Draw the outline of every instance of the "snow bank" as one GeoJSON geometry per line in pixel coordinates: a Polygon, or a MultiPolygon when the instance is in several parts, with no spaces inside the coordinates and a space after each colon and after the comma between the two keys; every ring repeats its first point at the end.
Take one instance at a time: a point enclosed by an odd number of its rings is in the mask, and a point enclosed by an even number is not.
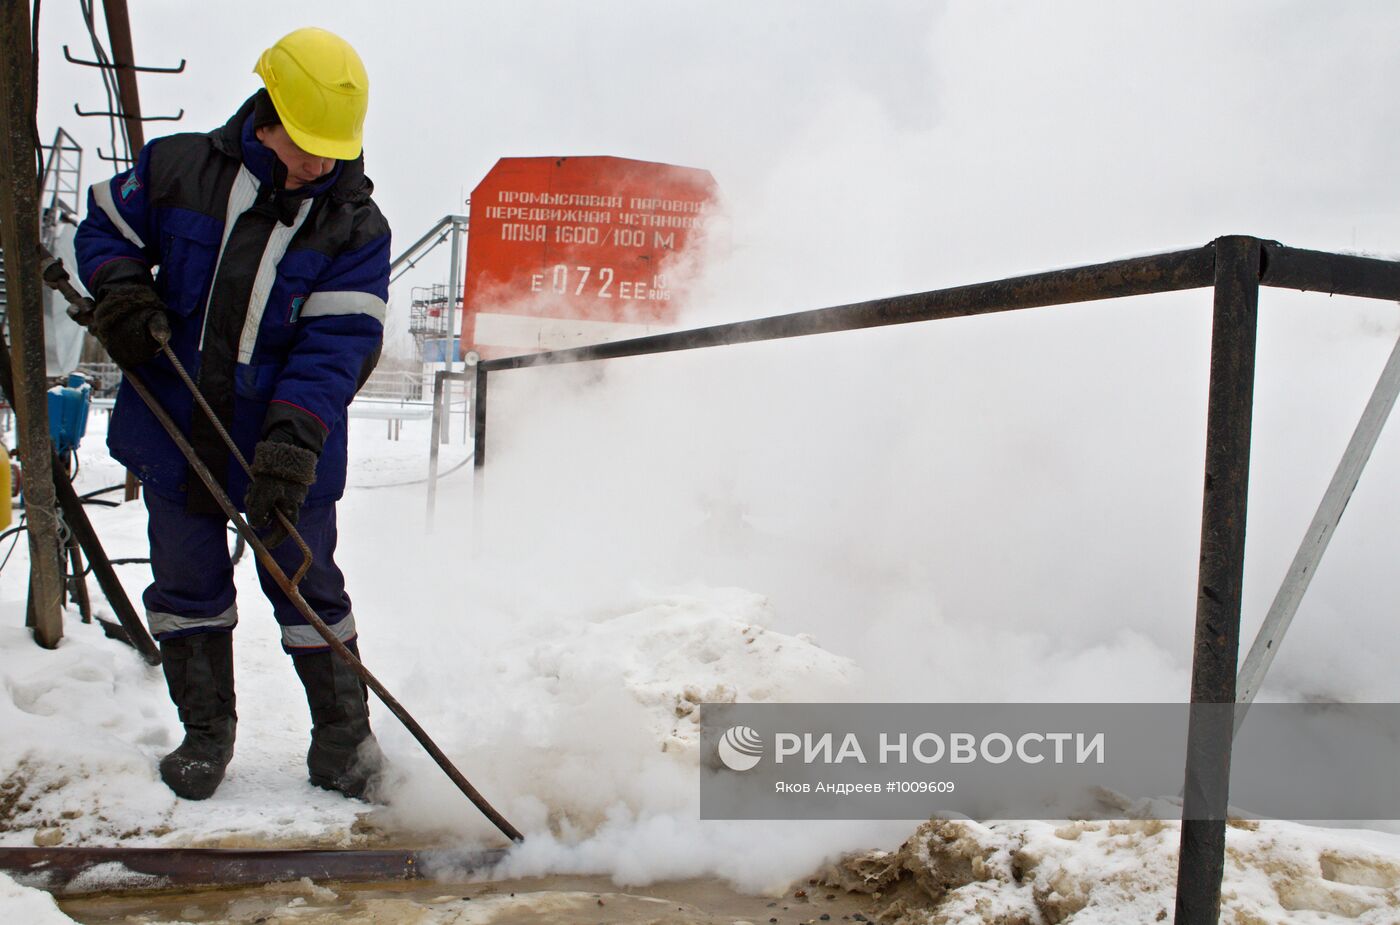
{"type": "Polygon", "coordinates": [[[74,921],[60,911],[52,897],[47,893],[20,885],[4,873],[0,873],[0,910],[8,921],[25,925],[71,925],[74,921]]]}
{"type": "MultiPolygon", "coordinates": [[[[770,615],[763,597],[738,590],[694,587],[683,593],[639,592],[615,612],[585,620],[536,618],[528,633],[497,640],[489,662],[490,684],[473,687],[507,695],[481,703],[465,703],[456,720],[435,718],[431,727],[475,743],[463,764],[464,772],[528,837],[496,875],[517,876],[547,872],[612,873],[623,885],[718,874],[753,889],[777,889],[841,850],[794,827],[699,822],[698,751],[701,702],[775,702],[848,698],[861,677],[851,662],[820,649],[811,639],[774,632],[762,625],[770,615]]],[[[401,774],[377,823],[398,830],[488,835],[489,830],[434,766],[415,755],[398,729],[383,734],[401,755],[401,774]]],[[[849,833],[869,831],[869,826],[835,824],[826,828],[848,834],[838,844],[853,845],[849,833]]]]}

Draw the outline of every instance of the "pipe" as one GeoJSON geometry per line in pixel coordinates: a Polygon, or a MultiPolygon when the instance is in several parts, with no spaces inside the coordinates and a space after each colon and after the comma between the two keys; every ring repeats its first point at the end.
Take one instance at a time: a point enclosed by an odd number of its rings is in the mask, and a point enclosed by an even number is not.
{"type": "MultiPolygon", "coordinates": [[[[241,850],[182,848],[128,848],[86,847],[32,848],[0,848],[0,869],[21,884],[70,897],[88,892],[111,892],[103,877],[86,886],[69,887],[84,874],[102,865],[114,865],[143,878],[157,878],[144,884],[144,889],[165,890],[174,887],[212,887],[263,884],[303,879],[346,882],[379,882],[423,879],[435,870],[469,873],[488,868],[499,862],[505,853],[497,849],[469,852],[394,850],[241,850]]],[[[142,884],[122,885],[123,890],[143,890],[142,884]]]]}
{"type": "Polygon", "coordinates": [[[491,371],[623,357],[777,339],[913,322],[1206,287],[1212,284],[1214,249],[1202,248],[1055,271],[996,281],[713,326],[562,350],[483,361],[478,369],[491,371]]]}

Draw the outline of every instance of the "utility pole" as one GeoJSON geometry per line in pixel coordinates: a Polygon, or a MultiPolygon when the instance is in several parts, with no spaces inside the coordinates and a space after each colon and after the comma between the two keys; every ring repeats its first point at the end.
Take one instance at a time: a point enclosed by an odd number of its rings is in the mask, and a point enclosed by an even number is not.
{"type": "Polygon", "coordinates": [[[46,648],[56,647],[63,635],[61,601],[63,577],[46,401],[46,366],[43,327],[43,296],[38,268],[40,240],[34,114],[36,110],[29,4],[24,0],[6,0],[0,6],[0,46],[7,50],[0,63],[0,239],[7,254],[7,310],[10,332],[17,434],[25,472],[25,495],[31,565],[30,594],[35,640],[46,648]]]}
{"type": "MultiPolygon", "coordinates": [[[[144,136],[128,12],[125,0],[104,0],[103,6],[119,94],[119,108],[125,124],[130,162],[134,165],[140,151],[144,146],[144,136]]],[[[127,471],[123,496],[125,501],[133,501],[139,498],[140,484],[134,473],[127,471]]],[[[115,150],[112,156],[121,156],[115,150]]]]}
{"type": "Polygon", "coordinates": [[[104,0],[103,5],[107,25],[113,65],[117,79],[120,101],[120,107],[126,127],[130,155],[133,163],[145,143],[129,19],[126,0],[104,0]]]}

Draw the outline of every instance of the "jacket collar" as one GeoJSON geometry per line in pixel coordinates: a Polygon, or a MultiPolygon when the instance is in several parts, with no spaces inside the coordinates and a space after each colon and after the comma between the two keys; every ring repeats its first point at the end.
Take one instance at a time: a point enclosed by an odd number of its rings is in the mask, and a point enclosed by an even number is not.
{"type": "MultiPolygon", "coordinates": [[[[280,165],[275,153],[258,141],[251,126],[256,93],[242,104],[225,125],[209,134],[213,146],[228,157],[239,159],[262,184],[276,184],[280,165]]],[[[339,200],[356,201],[368,199],[374,186],[365,175],[362,155],[353,161],[337,161],[335,168],[325,177],[315,183],[283,195],[318,197],[326,193],[339,200]]]]}

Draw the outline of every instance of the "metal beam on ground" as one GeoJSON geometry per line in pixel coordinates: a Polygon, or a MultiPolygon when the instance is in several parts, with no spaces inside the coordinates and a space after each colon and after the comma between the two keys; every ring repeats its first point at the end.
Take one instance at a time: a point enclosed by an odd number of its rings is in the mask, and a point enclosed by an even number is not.
{"type": "Polygon", "coordinates": [[[57,646],[63,635],[62,618],[63,567],[54,482],[52,447],[48,431],[42,285],[39,276],[38,166],[34,132],[35,101],[32,70],[31,29],[28,3],[11,2],[0,5],[0,46],[7,50],[0,63],[0,239],[9,257],[6,268],[6,298],[10,335],[17,434],[26,476],[26,506],[31,564],[30,590],[36,642],[48,649],[57,646]]]}
{"type": "MultiPolygon", "coordinates": [[[[173,887],[207,887],[244,885],[312,879],[317,881],[372,882],[421,879],[446,870],[463,876],[488,869],[503,859],[504,851],[493,849],[474,851],[358,850],[256,850],[176,848],[73,848],[0,848],[0,869],[21,883],[65,896],[110,890],[110,884],[101,878],[87,880],[93,885],[84,890],[82,876],[100,867],[113,865],[147,879],[147,890],[167,890],[173,887]]],[[[139,881],[122,889],[141,890],[139,881]]]]}

